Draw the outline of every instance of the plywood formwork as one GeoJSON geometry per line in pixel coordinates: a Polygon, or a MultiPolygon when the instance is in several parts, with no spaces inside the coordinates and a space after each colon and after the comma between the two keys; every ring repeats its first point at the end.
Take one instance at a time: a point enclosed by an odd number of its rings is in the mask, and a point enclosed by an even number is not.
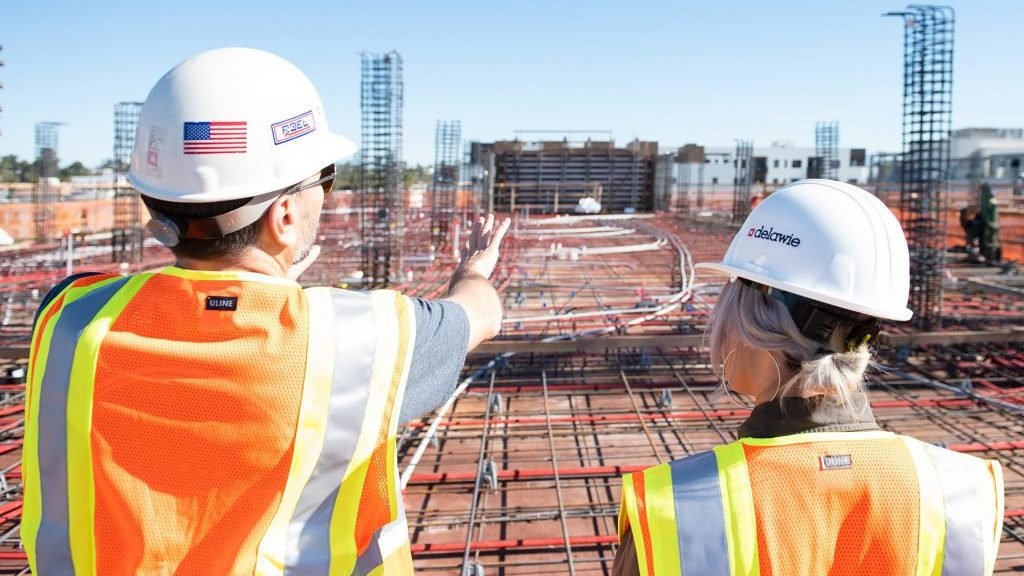
{"type": "Polygon", "coordinates": [[[628,209],[639,212],[652,210],[654,206],[655,171],[657,143],[634,141],[624,148],[614,146],[613,142],[588,141],[578,146],[563,142],[545,142],[529,143],[516,140],[499,142],[494,145],[495,162],[494,209],[501,212],[515,212],[517,208],[529,207],[537,213],[570,213],[582,198],[591,197],[600,201],[605,212],[620,213],[628,209]]]}

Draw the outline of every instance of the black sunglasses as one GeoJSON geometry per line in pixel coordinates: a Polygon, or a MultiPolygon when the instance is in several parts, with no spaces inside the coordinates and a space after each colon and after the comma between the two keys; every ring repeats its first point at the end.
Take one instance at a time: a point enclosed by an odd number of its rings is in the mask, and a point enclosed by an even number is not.
{"type": "Polygon", "coordinates": [[[336,178],[336,167],[333,163],[323,168],[320,173],[320,179],[306,184],[297,184],[289,189],[285,190],[283,194],[289,194],[296,193],[320,185],[322,186],[324,194],[328,194],[332,191],[335,178],[336,178]]]}

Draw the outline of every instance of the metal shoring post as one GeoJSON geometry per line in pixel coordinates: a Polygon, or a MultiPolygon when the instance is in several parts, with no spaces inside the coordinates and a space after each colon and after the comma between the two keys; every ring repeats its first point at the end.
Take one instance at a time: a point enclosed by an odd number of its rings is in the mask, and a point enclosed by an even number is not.
{"type": "Polygon", "coordinates": [[[469,560],[479,498],[485,464],[485,455],[489,433],[491,409],[492,403],[489,399],[493,393],[495,378],[495,371],[492,367],[490,373],[488,395],[489,400],[486,407],[479,451],[476,481],[474,486],[469,515],[469,523],[466,533],[466,540],[463,558],[462,571],[462,576],[469,576],[468,570],[470,566],[469,560]]]}
{"type": "Polygon", "coordinates": [[[636,414],[639,422],[650,444],[656,458],[660,464],[665,462],[650,431],[629,384],[629,381],[622,368],[620,353],[616,351],[615,355],[617,362],[617,366],[620,378],[627,391],[628,396],[636,414]]]}
{"type": "Polygon", "coordinates": [[[20,531],[20,522],[14,526],[0,536],[0,544],[6,544],[10,540],[12,536],[20,531]]]}
{"type": "MultiPolygon", "coordinates": [[[[592,461],[594,457],[591,452],[590,437],[596,437],[596,427],[591,422],[593,433],[587,433],[583,429],[582,424],[574,420],[572,424],[577,447],[577,453],[582,467],[594,466],[592,461]]],[[[611,492],[608,478],[598,479],[589,477],[584,480],[591,511],[597,508],[599,492],[602,487],[597,483],[603,481],[605,494],[609,501],[613,501],[613,496],[611,492]]],[[[618,528],[610,525],[608,516],[603,514],[592,515],[595,531],[598,527],[596,523],[601,522],[604,533],[614,533],[618,528]]],[[[574,394],[569,394],[568,398],[570,414],[574,416],[577,412],[573,403],[574,394]]],[[[597,456],[598,466],[604,466],[604,460],[599,452],[597,456]]],[[[604,549],[602,548],[599,553],[601,561],[606,562],[604,549]]],[[[616,547],[612,546],[612,552],[616,552],[616,547]]],[[[589,394],[587,394],[588,403],[589,405],[589,394]]]]}
{"type": "MultiPolygon", "coordinates": [[[[933,408],[922,405],[912,398],[906,393],[896,389],[892,384],[878,380],[878,384],[895,396],[911,403],[912,407],[941,429],[954,436],[958,436],[967,440],[978,443],[985,443],[985,441],[977,436],[949,422],[949,416],[937,413],[933,408]]],[[[893,370],[895,374],[902,377],[908,381],[922,383],[929,383],[924,382],[910,374],[901,371],[893,370]]],[[[955,386],[952,391],[956,392],[955,386]]]]}
{"type": "Polygon", "coordinates": [[[551,456],[556,490],[556,494],[559,511],[559,515],[567,557],[570,576],[575,576],[575,568],[567,523],[559,473],[558,472],[558,462],[554,442],[550,408],[546,373],[546,369],[542,368],[541,377],[543,392],[545,416],[548,434],[548,440],[551,456]]]}
{"type": "MultiPolygon", "coordinates": [[[[685,454],[690,454],[696,451],[691,443],[685,439],[685,434],[681,432],[678,426],[675,426],[669,416],[671,405],[663,406],[660,399],[656,404],[659,412],[665,417],[665,428],[656,429],[662,445],[668,453],[669,460],[674,460],[671,448],[666,440],[666,433],[674,437],[679,443],[685,454]]],[[[666,388],[662,390],[662,398],[665,392],[670,390],[666,388]]],[[[645,409],[647,403],[645,398],[645,409]]]]}
{"type": "Polygon", "coordinates": [[[674,365],[667,357],[662,348],[659,347],[657,350],[669,367],[675,377],[683,387],[695,405],[722,441],[728,443],[731,441],[707,413],[703,405],[697,398],[695,394],[679,373],[674,365]]]}
{"type": "Polygon", "coordinates": [[[1000,407],[1012,412],[1020,413],[1024,413],[1024,406],[977,394],[972,392],[966,391],[960,387],[946,384],[937,380],[934,376],[923,371],[928,377],[926,378],[914,375],[899,369],[885,367],[886,369],[895,374],[916,382],[927,385],[935,389],[952,392],[964,397],[970,398],[977,401],[1000,407]]]}
{"type": "MultiPolygon", "coordinates": [[[[915,409],[939,427],[953,435],[959,435],[974,443],[985,444],[987,441],[954,424],[949,423],[948,418],[927,407],[920,405],[913,399],[909,399],[915,409]]],[[[1004,452],[1000,454],[1000,459],[1007,469],[1013,468],[1019,474],[1024,468],[1019,459],[1004,452]]],[[[897,391],[892,385],[886,382],[879,383],[894,395],[906,399],[907,394],[901,391],[897,391]]],[[[904,372],[894,371],[903,376],[909,381],[921,383],[920,378],[904,372]]],[[[1009,529],[1004,521],[1004,532],[1014,538],[1020,538],[1009,529]]],[[[989,405],[987,408],[990,413],[997,411],[989,405]]],[[[956,387],[950,386],[950,391],[957,392],[956,387]]]]}

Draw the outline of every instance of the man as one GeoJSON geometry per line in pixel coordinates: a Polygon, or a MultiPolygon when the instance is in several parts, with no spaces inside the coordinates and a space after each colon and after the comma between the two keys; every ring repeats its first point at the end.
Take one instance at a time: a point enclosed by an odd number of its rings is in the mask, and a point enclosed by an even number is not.
{"type": "Polygon", "coordinates": [[[35,574],[411,574],[408,536],[397,481],[395,439],[397,426],[444,402],[453,390],[467,350],[498,333],[502,314],[499,298],[489,282],[508,221],[494,229],[492,216],[476,224],[446,301],[429,302],[386,291],[358,293],[326,288],[302,289],[294,280],[317,258],[317,230],[325,194],[331,191],[335,162],[355,152],[353,143],[330,132],[318,94],[301,70],[266,52],[234,48],[205,52],[176,66],[155,85],[142,109],[129,176],[153,217],[147,229],[176,254],[177,266],[127,277],[96,275],[69,278],[50,293],[38,315],[30,360],[24,461],[25,503],[22,536],[35,574]]]}

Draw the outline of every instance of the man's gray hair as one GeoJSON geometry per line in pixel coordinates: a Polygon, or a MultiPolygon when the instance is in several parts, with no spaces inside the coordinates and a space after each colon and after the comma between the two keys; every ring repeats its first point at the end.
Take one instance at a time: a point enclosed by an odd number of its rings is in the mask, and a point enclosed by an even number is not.
{"type": "Polygon", "coordinates": [[[712,312],[707,333],[709,338],[711,366],[716,375],[723,376],[726,357],[739,345],[780,354],[795,375],[781,384],[778,396],[805,396],[824,395],[853,411],[851,395],[861,389],[866,371],[872,360],[867,344],[847,353],[844,338],[851,327],[841,327],[832,333],[831,341],[825,346],[803,335],[798,329],[786,307],[779,301],[739,281],[732,281],[725,285],[712,312]]]}

